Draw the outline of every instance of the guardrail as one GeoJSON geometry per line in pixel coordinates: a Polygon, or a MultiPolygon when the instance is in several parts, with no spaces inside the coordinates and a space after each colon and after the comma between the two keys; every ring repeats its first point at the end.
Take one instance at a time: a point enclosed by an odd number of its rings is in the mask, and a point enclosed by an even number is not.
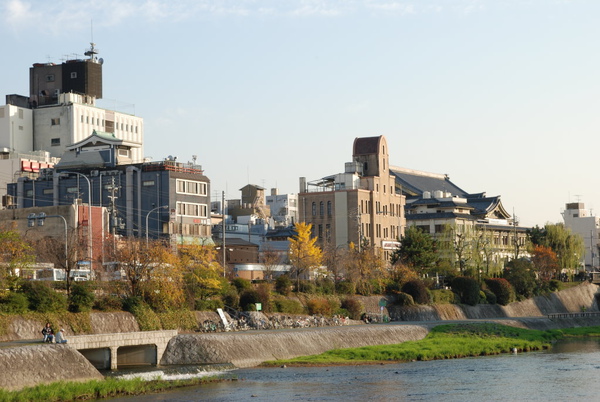
{"type": "Polygon", "coordinates": [[[549,319],[562,318],[572,318],[591,317],[600,316],[600,312],[580,312],[576,313],[557,313],[549,314],[547,315],[549,319]]]}

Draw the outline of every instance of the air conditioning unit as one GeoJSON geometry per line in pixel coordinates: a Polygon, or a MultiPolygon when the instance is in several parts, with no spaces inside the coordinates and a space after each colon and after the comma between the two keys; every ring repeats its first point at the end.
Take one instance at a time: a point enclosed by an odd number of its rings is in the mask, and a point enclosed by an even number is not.
{"type": "Polygon", "coordinates": [[[73,204],[76,205],[80,206],[83,205],[82,199],[80,198],[76,198],[73,200],[73,204]]]}
{"type": "Polygon", "coordinates": [[[93,170],[90,172],[90,176],[95,177],[97,177],[99,175],[99,171],[97,170],[93,170]]]}
{"type": "Polygon", "coordinates": [[[13,205],[14,207],[14,197],[10,195],[3,195],[2,198],[2,206],[6,208],[11,208],[13,205]]]}

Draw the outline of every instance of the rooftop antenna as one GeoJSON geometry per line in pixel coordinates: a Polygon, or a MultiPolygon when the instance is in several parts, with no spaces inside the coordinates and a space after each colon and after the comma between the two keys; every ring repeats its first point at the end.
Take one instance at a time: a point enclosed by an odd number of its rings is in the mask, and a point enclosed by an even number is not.
{"type": "Polygon", "coordinates": [[[577,203],[579,203],[581,199],[581,195],[576,194],[574,195],[576,198],[577,203]]]}
{"type": "Polygon", "coordinates": [[[99,52],[95,47],[96,44],[94,43],[93,34],[93,20],[91,20],[91,37],[90,48],[85,51],[84,55],[89,57],[91,61],[96,61],[96,54],[100,53],[99,52]]]}

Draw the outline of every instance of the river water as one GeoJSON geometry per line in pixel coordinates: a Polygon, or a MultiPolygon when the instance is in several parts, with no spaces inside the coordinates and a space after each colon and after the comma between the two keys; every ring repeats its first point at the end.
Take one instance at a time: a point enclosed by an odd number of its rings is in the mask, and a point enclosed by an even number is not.
{"type": "Polygon", "coordinates": [[[112,401],[191,401],[196,400],[225,401],[396,401],[587,401],[600,399],[600,340],[561,341],[548,351],[460,359],[392,364],[331,367],[293,368],[261,368],[228,370],[223,372],[226,377],[235,377],[238,381],[230,381],[177,390],[166,393],[127,398],[117,398],[112,401]]]}

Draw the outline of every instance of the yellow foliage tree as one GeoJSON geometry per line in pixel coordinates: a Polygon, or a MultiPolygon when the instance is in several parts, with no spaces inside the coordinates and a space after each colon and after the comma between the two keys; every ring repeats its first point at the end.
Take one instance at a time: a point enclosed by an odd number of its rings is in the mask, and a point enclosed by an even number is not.
{"type": "Polygon", "coordinates": [[[225,285],[225,280],[222,274],[222,268],[216,260],[216,252],[215,247],[196,243],[181,246],[179,249],[179,264],[183,272],[184,284],[187,299],[191,308],[194,308],[195,300],[198,299],[205,300],[221,292],[225,285]]]}
{"type": "Polygon", "coordinates": [[[10,229],[0,230],[0,292],[13,287],[17,278],[17,269],[21,268],[25,268],[31,265],[34,261],[34,251],[28,242],[23,239],[17,231],[10,229]]]}
{"type": "Polygon", "coordinates": [[[311,270],[320,266],[323,258],[323,251],[315,244],[317,239],[316,237],[311,237],[312,225],[307,223],[296,223],[295,228],[297,234],[289,239],[290,243],[289,254],[289,260],[293,267],[293,273],[296,277],[298,284],[301,276],[304,275],[311,270]]]}

